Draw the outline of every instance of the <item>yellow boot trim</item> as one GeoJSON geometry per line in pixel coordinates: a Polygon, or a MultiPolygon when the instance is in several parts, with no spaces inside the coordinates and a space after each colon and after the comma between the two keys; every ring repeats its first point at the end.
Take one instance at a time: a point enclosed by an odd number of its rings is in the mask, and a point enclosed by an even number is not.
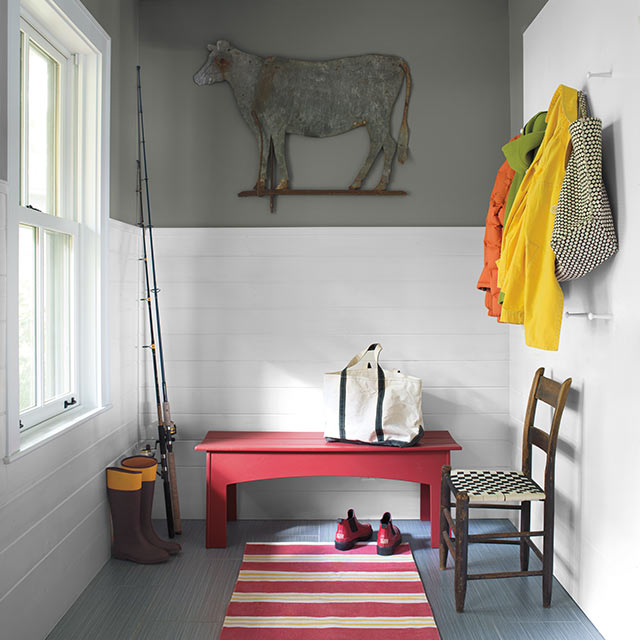
{"type": "Polygon", "coordinates": [[[133,456],[126,458],[121,461],[122,466],[129,469],[135,469],[142,472],[142,482],[154,482],[156,477],[157,465],[156,459],[152,457],[144,455],[139,455],[137,456],[133,456]]]}
{"type": "Polygon", "coordinates": [[[142,486],[142,472],[135,470],[118,468],[114,467],[106,468],[107,489],[122,491],[134,491],[141,490],[142,486]]]}

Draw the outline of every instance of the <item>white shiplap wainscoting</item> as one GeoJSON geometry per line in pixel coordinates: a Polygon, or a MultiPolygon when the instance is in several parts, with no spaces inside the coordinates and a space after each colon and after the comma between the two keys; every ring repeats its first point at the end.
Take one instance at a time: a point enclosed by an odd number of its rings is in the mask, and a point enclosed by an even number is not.
{"type": "MultiPolygon", "coordinates": [[[[508,431],[508,341],[506,329],[484,313],[483,294],[474,288],[482,266],[483,228],[400,228],[156,229],[154,234],[167,376],[174,420],[179,429],[176,451],[182,515],[186,518],[204,518],[205,456],[192,450],[208,430],[323,430],[322,394],[323,372],[341,369],[353,355],[375,341],[383,344],[383,365],[423,378],[423,409],[426,429],[448,429],[465,448],[453,457],[455,465],[501,467],[509,465],[511,453],[508,431]]],[[[381,510],[390,509],[396,517],[418,518],[418,487],[410,483],[356,478],[275,479],[240,486],[238,502],[239,518],[334,518],[353,505],[361,517],[380,518],[381,510]]],[[[141,349],[141,423],[149,439],[155,438],[155,403],[148,352],[141,349]]],[[[158,494],[156,513],[161,516],[164,503],[158,494]]],[[[146,326],[141,329],[141,343],[147,343],[146,326]]]]}

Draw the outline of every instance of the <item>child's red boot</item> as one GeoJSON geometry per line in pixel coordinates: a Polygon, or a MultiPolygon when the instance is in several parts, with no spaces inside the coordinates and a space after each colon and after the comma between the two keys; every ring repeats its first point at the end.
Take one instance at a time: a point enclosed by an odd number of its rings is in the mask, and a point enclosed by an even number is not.
{"type": "Polygon", "coordinates": [[[383,516],[380,522],[380,528],[378,532],[377,545],[377,551],[378,555],[393,555],[395,548],[402,542],[402,536],[400,531],[392,522],[390,513],[386,512],[383,516]]]}
{"type": "Polygon", "coordinates": [[[347,513],[347,518],[339,520],[335,538],[335,548],[342,551],[351,549],[357,542],[369,540],[372,534],[372,528],[370,524],[360,524],[356,517],[353,509],[349,509],[347,513]]]}

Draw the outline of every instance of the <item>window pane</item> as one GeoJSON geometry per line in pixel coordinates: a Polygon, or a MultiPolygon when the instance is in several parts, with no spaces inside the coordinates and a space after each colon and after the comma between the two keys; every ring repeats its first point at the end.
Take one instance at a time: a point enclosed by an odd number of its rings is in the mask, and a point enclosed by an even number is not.
{"type": "Polygon", "coordinates": [[[26,89],[27,101],[27,146],[26,150],[27,194],[25,205],[30,205],[46,213],[56,214],[57,132],[57,103],[58,63],[29,40],[28,53],[28,85],[26,89]]]}
{"type": "Polygon", "coordinates": [[[43,350],[44,402],[71,391],[71,318],[71,235],[45,230],[43,234],[43,271],[44,275],[43,290],[43,350]]]}
{"type": "Polygon", "coordinates": [[[36,231],[34,227],[20,225],[19,230],[19,402],[20,412],[36,405],[36,254],[36,231]]]}

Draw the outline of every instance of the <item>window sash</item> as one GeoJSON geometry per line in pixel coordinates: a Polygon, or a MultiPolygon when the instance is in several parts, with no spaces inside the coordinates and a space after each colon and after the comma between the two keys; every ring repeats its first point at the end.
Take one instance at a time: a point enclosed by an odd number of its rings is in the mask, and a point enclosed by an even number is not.
{"type": "Polygon", "coordinates": [[[34,228],[35,252],[35,298],[34,305],[36,309],[34,354],[35,378],[34,383],[35,405],[19,412],[21,430],[26,430],[56,416],[81,407],[81,393],[78,387],[79,377],[79,355],[78,346],[79,307],[77,303],[77,285],[79,278],[79,262],[76,257],[80,229],[77,223],[63,220],[38,212],[27,210],[26,220],[21,221],[21,226],[34,228]],[[68,324],[65,328],[69,357],[65,365],[68,369],[68,388],[47,398],[46,353],[45,299],[47,295],[47,277],[45,271],[45,236],[49,233],[64,234],[69,240],[68,284],[66,294],[68,298],[68,324]],[[65,400],[70,403],[73,398],[73,404],[64,405],[65,400]]]}
{"type": "Polygon", "coordinates": [[[78,89],[76,56],[70,52],[52,36],[31,16],[24,11],[20,21],[21,41],[21,78],[20,205],[26,208],[29,203],[28,164],[29,131],[27,126],[28,118],[28,84],[29,76],[28,51],[30,47],[34,46],[55,62],[58,66],[55,97],[56,106],[55,111],[54,160],[51,167],[54,196],[51,210],[41,209],[44,213],[73,220],[77,220],[77,183],[73,178],[77,173],[78,144],[79,140],[77,123],[78,117],[77,103],[78,89]]]}
{"type": "Polygon", "coordinates": [[[76,209],[77,180],[75,159],[78,155],[77,96],[76,68],[74,57],[62,47],[29,15],[20,18],[21,42],[21,120],[20,143],[21,196],[18,211],[18,224],[34,228],[36,243],[35,299],[34,374],[35,405],[19,411],[21,430],[26,430],[82,405],[78,387],[79,363],[78,346],[79,309],[77,293],[79,284],[79,261],[75,258],[80,245],[76,209]],[[29,170],[29,99],[29,57],[31,49],[55,63],[54,91],[49,88],[49,97],[56,103],[51,123],[46,123],[54,129],[50,142],[53,147],[49,168],[53,192],[47,200],[48,206],[42,211],[30,207],[29,170]],[[53,233],[64,234],[69,238],[68,263],[63,269],[67,281],[65,304],[57,309],[58,317],[54,320],[48,315],[57,305],[50,288],[57,288],[45,263],[45,240],[56,238],[53,233]],[[69,383],[51,390],[51,384],[58,381],[57,375],[61,375],[69,383]],[[51,362],[57,356],[62,355],[62,367],[51,362]],[[56,343],[61,339],[64,344],[56,343]]]}

